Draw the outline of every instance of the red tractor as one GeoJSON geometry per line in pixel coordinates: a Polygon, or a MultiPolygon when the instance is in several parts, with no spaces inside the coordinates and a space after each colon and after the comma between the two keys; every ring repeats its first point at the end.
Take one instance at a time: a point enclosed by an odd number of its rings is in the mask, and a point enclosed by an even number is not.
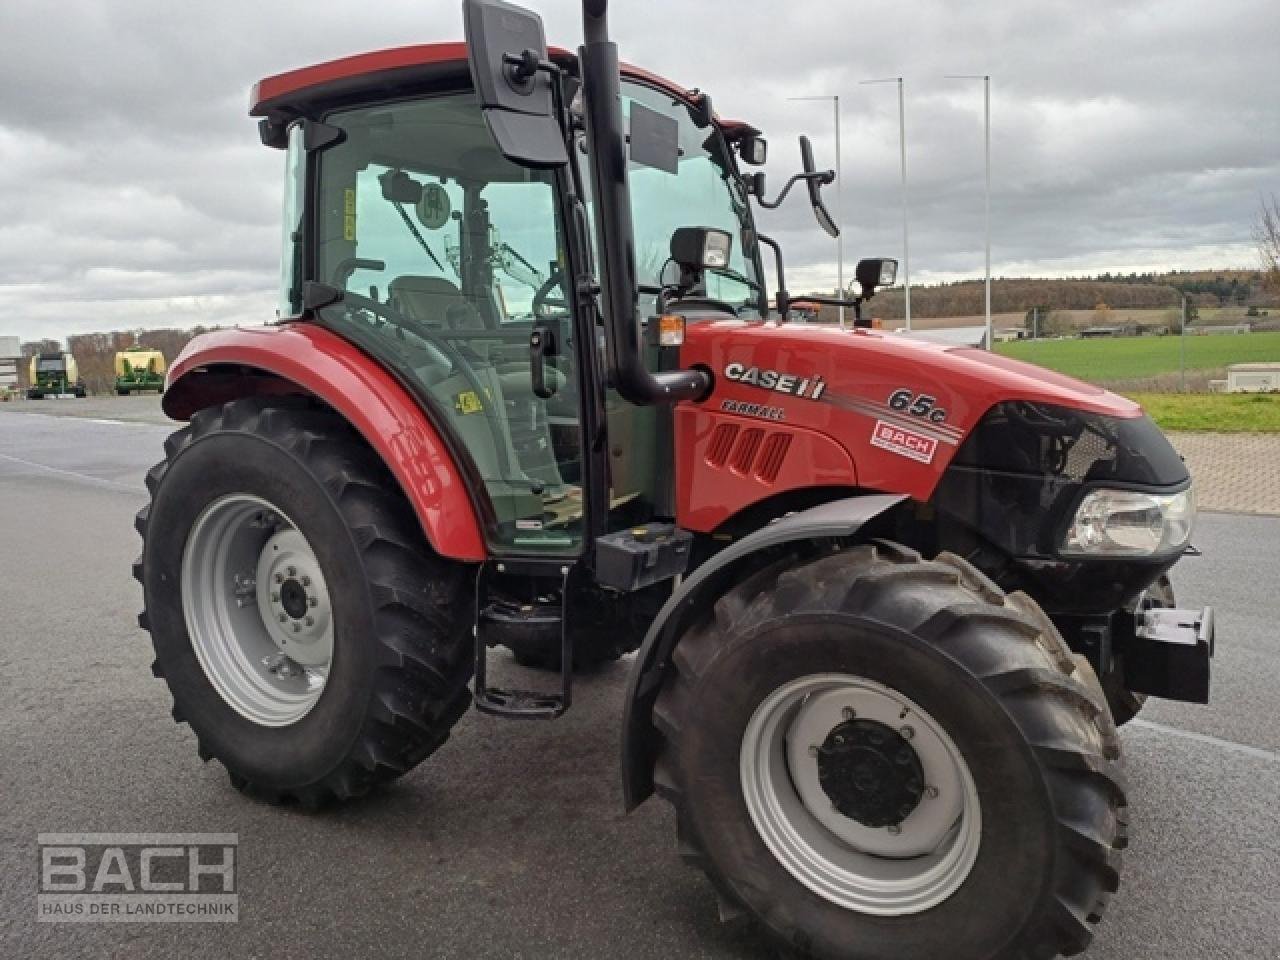
{"type": "MultiPolygon", "coordinates": [[[[466,42],[387,49],[265,78],[252,94],[263,143],[284,152],[286,177],[279,323],[197,337],[169,371],[164,410],[184,422],[147,478],[152,500],[139,516],[144,615],[178,720],[191,724],[202,758],[220,760],[236,787],[256,797],[313,806],[355,797],[410,770],[438,748],[468,706],[503,717],[556,717],[570,707],[573,672],[636,651],[624,707],[622,773],[629,808],[658,792],[676,807],[682,856],[708,873],[726,914],[749,914],[783,944],[825,958],[1043,958],[1084,949],[1118,881],[1127,815],[1117,729],[1149,695],[1205,702],[1213,640],[1211,612],[1175,609],[1166,573],[1189,547],[1194,512],[1189,473],[1139,406],[1100,389],[977,349],[947,348],[860,327],[791,324],[780,249],[756,230],[752,204],[765,198],[761,131],[717,116],[708,97],[618,61],[602,0],[583,0],[585,39],[577,53],[546,47],[538,17],[498,0],[466,0],[466,42]],[[559,676],[549,692],[498,688],[485,668],[494,645],[559,676]],[[772,251],[779,291],[766,290],[764,248],[772,251]]],[[[860,262],[852,309],[896,276],[891,259],[860,262]]],[[[802,139],[803,182],[820,222],[833,232],[808,142],[802,139]]]]}

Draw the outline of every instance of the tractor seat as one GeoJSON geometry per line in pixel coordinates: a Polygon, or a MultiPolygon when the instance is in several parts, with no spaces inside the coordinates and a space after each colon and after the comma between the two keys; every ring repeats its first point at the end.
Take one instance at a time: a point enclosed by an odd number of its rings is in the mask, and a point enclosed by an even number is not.
{"type": "Polygon", "coordinates": [[[398,311],[408,318],[420,321],[428,327],[436,329],[482,327],[480,319],[452,282],[442,277],[421,275],[402,275],[391,281],[388,290],[389,299],[398,311]]]}

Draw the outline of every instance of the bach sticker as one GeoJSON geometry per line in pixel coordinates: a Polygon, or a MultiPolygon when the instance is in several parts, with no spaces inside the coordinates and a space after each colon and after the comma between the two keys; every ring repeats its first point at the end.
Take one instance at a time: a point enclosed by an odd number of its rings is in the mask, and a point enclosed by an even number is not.
{"type": "Polygon", "coordinates": [[[872,445],[896,454],[927,464],[932,462],[938,443],[936,439],[903,427],[877,420],[874,427],[871,438],[872,445]]]}

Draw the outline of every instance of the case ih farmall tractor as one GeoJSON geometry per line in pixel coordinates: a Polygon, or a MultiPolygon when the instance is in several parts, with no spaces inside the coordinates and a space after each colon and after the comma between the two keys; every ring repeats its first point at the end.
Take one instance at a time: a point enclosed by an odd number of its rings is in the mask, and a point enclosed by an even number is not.
{"type": "MultiPolygon", "coordinates": [[[[178,718],[250,796],[311,806],[349,799],[409,771],[438,748],[469,704],[501,717],[555,717],[570,707],[573,672],[637,650],[623,707],[622,778],[629,808],[658,792],[675,806],[681,855],[710,875],[725,915],[749,914],[782,943],[823,958],[1042,958],[1083,949],[1117,884],[1127,816],[1117,727],[1150,695],[1205,701],[1213,636],[1210,612],[1176,610],[1165,574],[1188,548],[1195,508],[1185,465],[1139,407],[1111,393],[980,350],[942,347],[877,331],[791,324],[780,250],[754,226],[764,178],[739,172],[765,159],[760,131],[716,116],[707,96],[623,64],[606,32],[606,0],[584,0],[585,43],[576,53],[546,48],[537,16],[496,0],[466,0],[466,42],[396,48],[263,79],[252,98],[263,141],[287,158],[280,322],[266,329],[220,331],[195,339],[170,370],[164,409],[185,422],[148,478],[152,502],[139,516],[147,627],[178,718]],[[542,692],[498,688],[485,667],[495,645],[559,676],[542,692]],[[779,290],[773,312],[761,258],[772,250],[779,290]]],[[[854,308],[895,275],[892,260],[860,263],[854,308]]],[[[802,139],[803,182],[823,226],[822,173],[802,139]]]]}

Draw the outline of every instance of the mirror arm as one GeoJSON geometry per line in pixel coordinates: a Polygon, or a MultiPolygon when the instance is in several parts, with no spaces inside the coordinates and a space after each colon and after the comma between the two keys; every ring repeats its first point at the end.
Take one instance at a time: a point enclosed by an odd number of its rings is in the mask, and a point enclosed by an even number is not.
{"type": "Polygon", "coordinates": [[[759,204],[765,209],[775,209],[783,202],[791,189],[797,182],[806,181],[814,181],[821,185],[827,185],[834,181],[835,175],[833,170],[806,173],[800,173],[791,177],[773,201],[768,201],[762,196],[757,197],[759,204]]]}
{"type": "Polygon", "coordinates": [[[528,48],[519,54],[503,53],[503,62],[512,68],[511,73],[514,81],[521,83],[529,79],[539,72],[545,72],[554,79],[559,80],[563,74],[563,70],[553,62],[541,59],[535,50],[528,48]]]}
{"type": "Polygon", "coordinates": [[[855,327],[863,327],[861,307],[863,303],[872,297],[873,293],[853,298],[835,298],[805,295],[794,298],[794,302],[809,302],[823,305],[841,307],[852,307],[855,315],[855,327]]]}

